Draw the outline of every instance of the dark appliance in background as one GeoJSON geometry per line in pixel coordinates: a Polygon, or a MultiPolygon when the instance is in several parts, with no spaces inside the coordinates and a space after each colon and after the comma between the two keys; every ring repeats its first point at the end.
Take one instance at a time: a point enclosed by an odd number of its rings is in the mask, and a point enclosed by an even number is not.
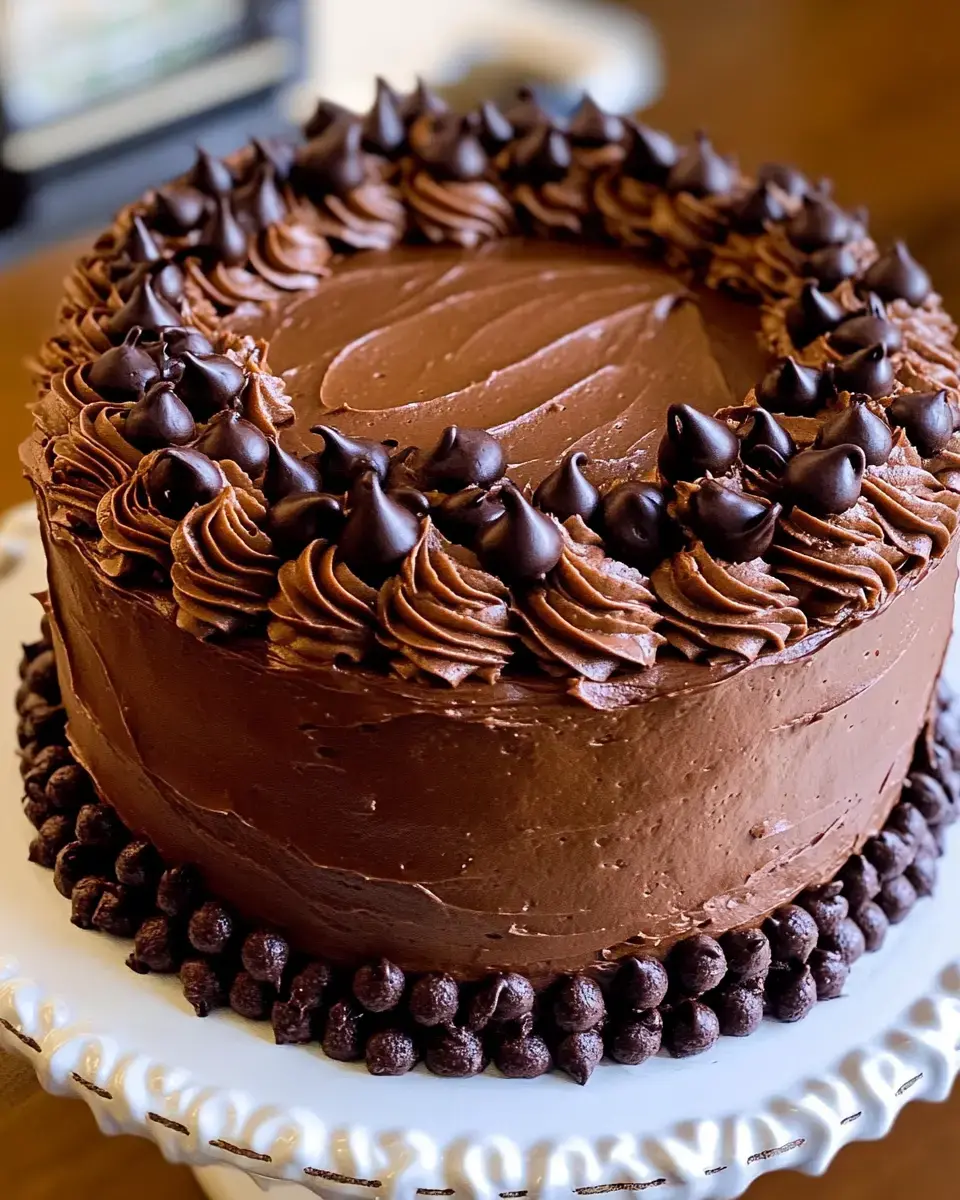
{"type": "Polygon", "coordinates": [[[0,266],[44,243],[104,225],[116,208],[157,181],[185,170],[184,141],[194,141],[222,154],[251,137],[284,133],[288,125],[278,100],[282,88],[297,77],[303,65],[304,9],[309,0],[5,0],[0,11],[0,266]]]}

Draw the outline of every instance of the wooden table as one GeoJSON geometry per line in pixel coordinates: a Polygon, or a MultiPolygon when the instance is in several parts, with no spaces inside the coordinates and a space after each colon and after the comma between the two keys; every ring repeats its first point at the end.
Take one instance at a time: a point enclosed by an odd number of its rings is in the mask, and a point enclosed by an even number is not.
{"type": "MultiPolygon", "coordinates": [[[[128,1137],[108,1139],[99,1134],[84,1103],[53,1098],[37,1090],[26,1068],[13,1058],[0,1061],[0,1198],[11,1200],[128,1200],[135,1191],[138,1200],[201,1200],[201,1193],[186,1168],[167,1165],[150,1142],[128,1137]]],[[[909,1194],[920,1200],[949,1200],[960,1191],[960,1088],[947,1105],[910,1104],[892,1133],[882,1144],[861,1144],[846,1148],[823,1179],[815,1180],[782,1171],[761,1181],[749,1192],[750,1200],[901,1200],[909,1194]]],[[[76,248],[59,248],[0,278],[0,402],[7,432],[0,455],[0,510],[30,494],[19,472],[15,448],[30,424],[22,405],[29,391],[21,359],[38,345],[60,293],[60,280],[76,248]]]]}

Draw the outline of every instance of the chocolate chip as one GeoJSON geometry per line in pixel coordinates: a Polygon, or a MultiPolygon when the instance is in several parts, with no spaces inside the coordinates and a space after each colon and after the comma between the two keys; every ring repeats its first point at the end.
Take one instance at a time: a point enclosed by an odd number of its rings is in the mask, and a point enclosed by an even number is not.
{"type": "Polygon", "coordinates": [[[89,775],[79,764],[70,762],[58,767],[50,773],[45,786],[45,796],[55,808],[61,811],[77,811],[92,795],[92,786],[89,775]]]}
{"type": "Polygon", "coordinates": [[[106,351],[86,369],[87,381],[92,389],[105,400],[115,403],[123,403],[136,400],[160,375],[159,367],[149,353],[141,344],[144,329],[135,325],[127,333],[121,344],[106,351]]]}
{"type": "Polygon", "coordinates": [[[514,129],[511,123],[496,104],[488,100],[481,103],[473,115],[474,127],[482,145],[489,155],[495,156],[514,138],[514,129]]]}
{"type": "Polygon", "coordinates": [[[387,1029],[374,1033],[368,1040],[365,1052],[366,1069],[374,1076],[398,1076],[408,1073],[416,1064],[418,1055],[415,1041],[408,1032],[397,1029],[387,1029]]]}
{"type": "Polygon", "coordinates": [[[536,1035],[529,1035],[505,1039],[498,1044],[495,1051],[494,1060],[499,1071],[507,1078],[531,1079],[541,1076],[551,1069],[553,1061],[549,1049],[543,1039],[536,1035]]]}
{"type": "Polygon", "coordinates": [[[422,483],[429,488],[452,493],[468,486],[489,487],[502,477],[506,464],[506,458],[501,442],[484,430],[453,425],[444,429],[438,442],[426,456],[420,468],[422,483]]]}
{"type": "Polygon", "coordinates": [[[435,179],[464,183],[483,179],[489,169],[489,159],[470,117],[453,113],[444,112],[419,119],[411,131],[411,142],[419,159],[435,179]]]}
{"type": "Polygon", "coordinates": [[[923,457],[932,457],[944,449],[952,437],[955,426],[955,416],[945,390],[934,392],[903,392],[893,399],[887,409],[887,415],[894,424],[903,428],[909,440],[923,457]]]}
{"type": "Polygon", "coordinates": [[[772,162],[762,163],[756,176],[761,182],[774,184],[783,192],[792,198],[799,199],[806,195],[810,189],[810,185],[805,175],[792,165],[772,162]]]}
{"type": "Polygon", "coordinates": [[[238,1014],[250,1020],[266,1020],[271,1014],[276,997],[275,989],[268,984],[259,981],[246,971],[239,971],[235,977],[229,990],[229,1006],[238,1014]]]}
{"type": "Polygon", "coordinates": [[[437,526],[448,539],[461,545],[472,546],[477,536],[483,528],[502,517],[504,513],[504,506],[496,495],[482,488],[468,488],[445,497],[433,508],[432,517],[437,526]]]}
{"type": "Polygon", "coordinates": [[[200,958],[190,958],[181,964],[179,976],[184,996],[193,1007],[198,1017],[205,1017],[216,1008],[223,1007],[227,1002],[227,995],[218,972],[214,968],[207,960],[200,958]]]}
{"type": "Polygon", "coordinates": [[[582,451],[574,451],[565,455],[559,466],[543,480],[534,493],[533,499],[536,506],[563,522],[573,516],[578,516],[586,522],[590,521],[600,502],[599,492],[583,475],[582,468],[589,460],[582,451]]]}
{"type": "Polygon", "coordinates": [[[207,419],[218,411],[235,407],[245,382],[244,372],[231,358],[217,354],[200,356],[187,349],[178,354],[178,361],[183,364],[183,372],[177,384],[177,392],[196,419],[207,419]]]}
{"type": "Polygon", "coordinates": [[[880,906],[872,901],[867,901],[854,910],[853,917],[863,934],[867,952],[874,952],[880,949],[885,939],[889,924],[888,918],[880,906]]]}
{"type": "Polygon", "coordinates": [[[409,1011],[414,1020],[420,1024],[428,1027],[451,1024],[455,1018],[459,1005],[459,991],[457,983],[450,975],[443,973],[432,973],[420,977],[412,987],[409,1000],[409,1011]]]}
{"type": "Polygon", "coordinates": [[[763,980],[769,970],[772,959],[772,954],[769,940],[762,930],[757,928],[748,928],[743,930],[729,931],[722,936],[720,943],[726,959],[729,976],[734,980],[747,981],[763,980]]]}
{"type": "Polygon", "coordinates": [[[180,325],[181,317],[178,309],[160,295],[154,278],[146,273],[139,281],[122,307],[113,313],[106,322],[106,331],[114,341],[119,342],[127,337],[134,329],[157,330],[167,326],[180,325]]]}
{"type": "Polygon", "coordinates": [[[618,1062],[630,1065],[638,1065],[658,1053],[661,1045],[663,1028],[663,1022],[660,1012],[655,1008],[633,1014],[629,1019],[615,1023],[608,1035],[607,1050],[611,1057],[618,1062]]]}
{"type": "Polygon", "coordinates": [[[876,293],[882,300],[889,301],[903,299],[915,307],[922,304],[932,290],[930,276],[913,258],[902,241],[896,241],[889,251],[879,257],[866,271],[861,282],[864,289],[876,293]]]}
{"type": "Polygon", "coordinates": [[[30,843],[28,855],[29,861],[48,869],[54,868],[58,854],[75,837],[75,823],[71,818],[62,814],[57,814],[48,817],[40,827],[37,834],[30,843]]]}
{"type": "Polygon", "coordinates": [[[668,481],[695,480],[707,474],[717,476],[726,474],[739,459],[740,445],[736,436],[726,424],[688,405],[671,405],[667,411],[666,431],[658,450],[658,464],[661,475],[668,481]]]}
{"type": "Polygon", "coordinates": [[[52,649],[47,649],[38,654],[29,664],[24,676],[24,681],[33,691],[41,696],[50,704],[59,704],[61,699],[56,660],[52,649]]]}
{"type": "Polygon", "coordinates": [[[838,877],[843,886],[843,892],[852,910],[856,910],[879,893],[881,881],[876,868],[871,861],[861,854],[850,857],[840,871],[838,877]]]}
{"type": "Polygon", "coordinates": [[[322,134],[312,139],[298,151],[296,160],[291,171],[291,182],[294,188],[316,204],[322,204],[328,194],[346,195],[363,184],[367,175],[362,146],[364,133],[361,123],[351,114],[334,120],[322,134]]]}
{"type": "Polygon", "coordinates": [[[113,808],[103,804],[86,804],[80,810],[76,819],[76,839],[85,845],[97,847],[116,852],[129,841],[130,834],[113,808]]]}
{"type": "Polygon", "coordinates": [[[908,877],[904,874],[884,881],[877,901],[891,924],[898,924],[908,916],[917,902],[917,893],[908,877]]]}
{"type": "Polygon", "coordinates": [[[780,505],[766,501],[714,480],[704,480],[690,498],[689,523],[694,533],[700,537],[709,553],[720,559],[731,562],[747,562],[766,554],[772,544],[778,520],[782,512],[780,505]]]}
{"type": "Polygon", "coordinates": [[[293,1002],[276,1001],[272,1006],[270,1018],[276,1045],[305,1044],[314,1040],[313,1022],[314,1016],[312,1010],[305,1010],[293,1002]]]}
{"type": "Polygon", "coordinates": [[[876,398],[887,396],[891,392],[895,377],[892,363],[882,342],[878,342],[848,355],[835,364],[835,385],[839,392],[843,390],[876,398]]]}
{"type": "Polygon", "coordinates": [[[290,987],[290,1000],[305,1009],[317,1009],[323,1001],[325,992],[331,980],[331,971],[327,964],[318,960],[313,960],[301,968],[293,977],[290,987]]]}
{"type": "Polygon", "coordinates": [[[519,1019],[532,1011],[535,995],[532,985],[526,978],[517,973],[494,975],[481,984],[470,1004],[468,1027],[474,1031],[485,1028],[490,1021],[511,1021],[519,1019]]]}
{"type": "Polygon", "coordinates": [[[709,996],[709,1002],[718,1019],[720,1033],[725,1036],[743,1037],[748,1036],[758,1028],[763,1019],[764,1007],[763,989],[758,980],[750,983],[734,982],[728,983],[709,996]]]}
{"type": "Polygon", "coordinates": [[[149,918],[142,923],[136,933],[134,943],[134,958],[151,972],[166,973],[176,971],[183,954],[183,939],[180,931],[168,917],[163,915],[156,915],[149,918]]]}
{"type": "Polygon", "coordinates": [[[929,829],[926,821],[917,807],[908,801],[902,799],[891,812],[887,820],[887,828],[896,832],[915,850],[922,846],[929,845],[929,829]]]}
{"type": "Polygon", "coordinates": [[[39,746],[63,742],[66,719],[65,709],[58,705],[51,705],[41,697],[32,692],[27,701],[17,726],[18,744],[23,747],[30,743],[35,743],[39,746]]]}
{"type": "Polygon", "coordinates": [[[363,1039],[362,1035],[363,1017],[361,1011],[349,1000],[345,999],[336,1002],[330,1009],[326,1018],[321,1043],[325,1054],[331,1059],[344,1062],[357,1061],[363,1057],[363,1039]]]}
{"type": "Polygon", "coordinates": [[[785,312],[787,328],[794,346],[802,349],[817,338],[834,330],[844,321],[845,311],[833,298],[821,291],[816,280],[808,280],[804,285],[798,298],[785,312]]]}
{"type": "Polygon", "coordinates": [[[94,914],[106,889],[111,885],[105,877],[92,875],[79,880],[72,889],[71,902],[71,923],[82,929],[92,929],[94,914]]]}
{"type": "Polygon", "coordinates": [[[156,227],[163,232],[175,234],[183,234],[194,230],[204,218],[209,205],[209,199],[203,192],[184,183],[173,183],[158,190],[155,197],[153,219],[156,227]]]}
{"type": "Polygon", "coordinates": [[[757,403],[766,410],[789,415],[808,415],[820,406],[823,385],[821,372],[815,368],[800,364],[793,358],[788,356],[771,369],[756,388],[757,403]]]}
{"type": "Polygon", "coordinates": [[[120,851],[115,864],[115,873],[119,882],[133,888],[155,888],[163,870],[163,865],[155,848],[147,840],[139,839],[131,842],[120,851]]]}
{"type": "Polygon", "coordinates": [[[161,331],[161,340],[160,345],[162,349],[171,359],[178,360],[184,353],[189,352],[200,357],[206,357],[215,353],[214,346],[206,336],[199,330],[191,326],[176,326],[166,328],[161,331]]]}
{"type": "Polygon", "coordinates": [[[768,184],[762,182],[735,203],[730,211],[730,220],[734,229],[743,234],[750,236],[757,236],[763,233],[768,225],[776,223],[784,219],[786,211],[782,202],[773,188],[768,184]]]}
{"type": "Polygon", "coordinates": [[[477,1035],[466,1029],[457,1027],[442,1027],[433,1031],[428,1044],[425,1057],[426,1067],[434,1074],[446,1077],[468,1077],[483,1071],[484,1063],[483,1046],[477,1035]]]}
{"type": "Polygon", "coordinates": [[[671,1055],[676,1058],[692,1056],[709,1050],[716,1042],[719,1036],[719,1022],[715,1013],[706,1004],[694,999],[684,999],[664,1015],[663,1044],[671,1055]]]}
{"type": "Polygon", "coordinates": [[[384,492],[378,476],[373,470],[360,475],[351,487],[346,521],[338,539],[338,556],[356,575],[370,583],[377,584],[394,572],[416,544],[420,534],[420,522],[409,510],[384,492]]]}
{"type": "Polygon", "coordinates": [[[795,1022],[807,1016],[817,1001],[817,988],[809,967],[804,964],[794,963],[789,965],[775,964],[767,979],[765,993],[768,1008],[772,1016],[783,1022],[795,1022]]]}
{"type": "Polygon", "coordinates": [[[250,178],[233,193],[234,210],[241,226],[254,235],[282,222],[287,214],[287,206],[278,184],[278,173],[272,162],[262,161],[256,167],[250,178]]]}
{"type": "Polygon", "coordinates": [[[885,829],[868,840],[864,847],[864,854],[876,869],[881,883],[902,875],[911,861],[913,856],[910,844],[894,830],[885,829]]]}
{"type": "Polygon", "coordinates": [[[764,923],[763,929],[770,942],[773,959],[777,962],[794,962],[805,963],[817,943],[818,929],[812,916],[799,906],[791,904],[777,909],[764,923]]]}
{"type": "Polygon", "coordinates": [[[830,336],[830,346],[843,355],[879,343],[883,344],[888,354],[893,354],[901,348],[903,338],[900,326],[888,320],[882,303],[877,296],[870,295],[867,310],[845,316],[830,336]]]}
{"type": "Polygon", "coordinates": [[[595,1028],[604,1020],[605,1006],[602,991],[595,981],[584,975],[572,975],[564,978],[557,985],[554,993],[552,1009],[554,1020],[558,1028],[567,1032],[581,1032],[595,1028]]]}
{"type": "Polygon", "coordinates": [[[684,996],[696,997],[718,986],[726,973],[727,965],[723,950],[716,940],[704,933],[683,939],[675,944],[668,953],[665,966],[672,983],[684,996]]]}
{"type": "Polygon", "coordinates": [[[864,403],[852,403],[849,407],[825,423],[819,432],[816,442],[817,448],[832,448],[848,444],[861,447],[868,465],[879,466],[887,462],[894,445],[893,435],[887,424],[864,403]]]}
{"type": "Polygon", "coordinates": [[[911,866],[906,869],[905,876],[913,888],[917,897],[924,897],[931,896],[935,890],[938,874],[938,865],[936,857],[929,853],[918,854],[911,866]]]}
{"type": "Polygon", "coordinates": [[[620,960],[613,987],[613,993],[619,1005],[638,1011],[656,1009],[663,1001],[667,993],[669,980],[666,970],[660,961],[648,956],[628,956],[620,960]]]}
{"type": "Polygon", "coordinates": [[[366,1011],[378,1013],[389,1011],[398,1005],[403,995],[405,980],[403,970],[384,958],[377,962],[361,966],[354,975],[352,985],[353,995],[366,1011]]]}
{"type": "Polygon", "coordinates": [[[548,120],[544,120],[516,140],[508,152],[508,160],[504,172],[507,179],[516,183],[526,182],[536,186],[564,180],[572,165],[572,152],[570,141],[565,132],[548,120]]]}
{"type": "Polygon", "coordinates": [[[289,947],[285,939],[272,931],[256,930],[248,935],[244,941],[241,952],[241,958],[246,971],[259,982],[272,984],[275,988],[279,987],[289,956],[289,947]]]}
{"type": "Polygon", "coordinates": [[[26,797],[24,801],[23,810],[25,816],[35,828],[39,829],[47,819],[55,814],[54,808],[45,797],[40,798],[26,797]]]}
{"type": "Polygon", "coordinates": [[[673,140],[666,134],[639,123],[630,122],[627,152],[622,167],[623,174],[628,178],[660,185],[665,184],[671,170],[678,160],[679,152],[673,140]]]}
{"type": "MultiPolygon", "coordinates": [[[[374,102],[362,123],[362,146],[368,153],[380,155],[391,159],[397,156],[406,146],[406,128],[401,111],[401,102],[396,93],[384,79],[378,77],[374,102]]],[[[319,121],[317,113],[309,128],[308,137],[319,137],[338,119],[342,120],[350,115],[344,109],[337,113],[324,113],[319,121]]]]}
{"type": "Polygon", "coordinates": [[[214,955],[222,953],[230,943],[234,932],[234,921],[228,910],[217,901],[207,900],[191,916],[188,926],[188,934],[191,945],[201,953],[214,955]]]}
{"type": "Polygon", "coordinates": [[[56,797],[47,794],[47,784],[52,774],[61,766],[75,766],[68,748],[63,745],[49,745],[39,749],[31,759],[27,760],[27,769],[24,774],[24,785],[27,795],[36,799],[47,798],[55,808],[56,797]]]}
{"type": "Polygon", "coordinates": [[[843,921],[835,934],[822,937],[820,943],[822,948],[835,951],[840,954],[849,967],[867,951],[864,936],[859,927],[852,918],[848,917],[843,921]]]}
{"type": "Polygon", "coordinates": [[[208,195],[224,195],[230,192],[234,184],[233,176],[225,161],[212,155],[204,148],[198,146],[195,163],[186,177],[187,184],[208,195]]]}
{"type": "Polygon", "coordinates": [[[738,432],[741,439],[741,456],[743,461],[759,470],[765,470],[780,475],[786,463],[798,450],[792,438],[778,421],[766,409],[758,407],[751,411],[738,432]]]}
{"type": "Polygon", "coordinates": [[[842,894],[842,882],[833,882],[804,892],[798,900],[798,904],[812,916],[820,932],[826,935],[836,935],[844,920],[848,917],[849,909],[848,901],[842,894]]]}
{"type": "Polygon", "coordinates": [[[821,1001],[840,997],[849,974],[849,966],[842,955],[835,951],[817,948],[810,957],[809,966],[816,989],[817,999],[821,1001]]]}
{"type": "Polygon", "coordinates": [[[603,1041],[599,1033],[593,1030],[570,1033],[556,1046],[555,1059],[557,1067],[565,1072],[579,1085],[584,1086],[602,1059],[604,1050],[603,1041]]]}
{"type": "Polygon", "coordinates": [[[314,540],[319,539],[328,542],[336,539],[344,523],[343,509],[338,498],[324,493],[288,495],[273,504],[268,511],[266,529],[271,538],[275,551],[285,559],[295,558],[314,540]]]}
{"type": "Polygon", "coordinates": [[[709,138],[703,132],[696,134],[695,145],[684,150],[670,171],[666,185],[669,192],[685,192],[698,197],[727,194],[731,191],[736,180],[736,170],[729,162],[715,151],[709,138]]]}
{"type": "Polygon", "coordinates": [[[324,440],[323,450],[315,457],[324,487],[333,492],[344,492],[349,490],[354,480],[365,471],[374,471],[382,483],[386,481],[390,460],[389,449],[382,443],[368,438],[352,438],[330,425],[320,424],[311,427],[311,432],[320,434],[324,440]]]}
{"type": "Polygon", "coordinates": [[[829,449],[808,449],[800,452],[788,463],[782,477],[785,494],[789,501],[817,515],[826,516],[845,512],[859,500],[866,461],[864,453],[858,446],[840,445],[829,449]]]}
{"type": "Polygon", "coordinates": [[[199,451],[186,447],[175,447],[161,450],[147,471],[145,483],[150,500],[160,512],[178,520],[183,518],[194,506],[206,503],[218,496],[224,487],[224,478],[219,467],[199,451]]]}
{"type": "Polygon", "coordinates": [[[850,219],[832,200],[821,194],[809,193],[804,196],[802,206],[787,224],[787,236],[792,244],[805,253],[811,253],[827,246],[842,244],[851,238],[853,231],[850,219]]]}
{"type": "Polygon", "coordinates": [[[628,481],[616,486],[603,496],[600,509],[599,524],[610,554],[643,572],[649,573],[680,544],[680,530],[668,512],[668,501],[663,489],[652,483],[628,481]]]}
{"type": "Polygon", "coordinates": [[[123,436],[128,442],[145,452],[173,445],[183,445],[194,439],[196,428],[193,416],[188,408],[176,394],[173,383],[163,380],[154,384],[129,410],[123,425],[123,436]]]}
{"type": "Polygon", "coordinates": [[[199,873],[194,866],[188,864],[169,868],[162,874],[158,886],[156,900],[158,908],[170,917],[182,917],[193,911],[199,904],[203,891],[199,873]]]}
{"type": "Polygon", "coordinates": [[[118,884],[109,884],[103,893],[93,915],[92,922],[93,928],[116,937],[128,938],[134,935],[143,918],[142,899],[131,889],[118,884]]]}
{"type": "Polygon", "coordinates": [[[598,148],[619,143],[626,137],[626,127],[622,118],[601,108],[589,94],[584,93],[579,105],[571,117],[568,126],[568,131],[572,144],[579,147],[598,148]]]}
{"type": "Polygon", "coordinates": [[[438,115],[447,111],[447,105],[425,82],[422,77],[417,77],[415,89],[402,98],[401,109],[405,122],[409,126],[422,116],[438,115]]]}
{"type": "Polygon", "coordinates": [[[54,871],[54,883],[57,889],[65,898],[70,899],[75,885],[87,876],[102,874],[104,865],[102,853],[95,848],[83,845],[76,840],[64,846],[57,855],[54,871]]]}
{"type": "Polygon", "coordinates": [[[557,522],[534,509],[515,485],[507,482],[498,494],[506,512],[500,519],[482,529],[477,538],[477,552],[485,568],[507,581],[515,584],[532,583],[543,579],[559,561],[563,547],[563,541],[557,522]]]}

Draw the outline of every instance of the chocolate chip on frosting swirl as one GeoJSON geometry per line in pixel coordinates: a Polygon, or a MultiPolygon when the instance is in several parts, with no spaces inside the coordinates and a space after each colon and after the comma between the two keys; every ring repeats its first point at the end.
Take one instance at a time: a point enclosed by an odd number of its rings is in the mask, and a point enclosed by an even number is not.
{"type": "Polygon", "coordinates": [[[295,560],[285,563],[279,571],[279,592],[268,601],[271,617],[267,632],[274,654],[285,663],[295,666],[326,665],[344,658],[358,664],[367,657],[375,642],[377,591],[355,576],[345,564],[337,561],[336,547],[317,540],[310,543],[295,560]]]}
{"type": "Polygon", "coordinates": [[[548,673],[578,675],[596,682],[605,682],[618,669],[650,667],[664,638],[654,630],[661,617],[653,609],[654,598],[640,572],[605,556],[600,539],[575,516],[564,523],[562,556],[544,584],[516,598],[513,611],[521,623],[520,638],[548,673]]]}
{"type": "Polygon", "coordinates": [[[681,551],[656,568],[651,579],[653,590],[664,607],[662,630],[668,643],[689,659],[722,654],[753,661],[764,651],[778,651],[807,632],[807,619],[784,583],[772,574],[768,565],[760,559],[742,563],[723,563],[713,558],[699,541],[681,551]]]}
{"type": "Polygon", "coordinates": [[[102,496],[96,511],[96,521],[101,537],[98,547],[99,564],[104,573],[116,579],[125,576],[144,566],[158,568],[165,573],[169,569],[172,559],[170,543],[177,526],[176,520],[158,509],[151,498],[146,479],[154,463],[164,451],[153,451],[142,458],[135,471],[126,481],[102,496]]]}
{"type": "Polygon", "coordinates": [[[268,601],[275,591],[279,560],[273,552],[269,536],[259,527],[267,511],[258,495],[242,485],[230,483],[214,499],[191,510],[177,528],[171,543],[173,564],[170,571],[179,627],[202,638],[215,633],[228,634],[236,632],[267,612],[268,601]]]}
{"type": "Polygon", "coordinates": [[[106,493],[129,479],[142,457],[141,452],[125,440],[122,431],[122,419],[129,407],[99,400],[82,407],[70,431],[54,439],[52,447],[51,483],[50,496],[57,510],[55,519],[90,529],[97,528],[97,505],[106,493]]]}
{"type": "Polygon", "coordinates": [[[495,682],[511,657],[513,636],[509,628],[508,591],[501,581],[482,570],[472,552],[446,541],[427,518],[423,522],[417,543],[402,564],[399,572],[382,586],[378,600],[378,641],[392,654],[391,667],[401,678],[432,677],[456,687],[472,676],[488,683],[495,682]]]}

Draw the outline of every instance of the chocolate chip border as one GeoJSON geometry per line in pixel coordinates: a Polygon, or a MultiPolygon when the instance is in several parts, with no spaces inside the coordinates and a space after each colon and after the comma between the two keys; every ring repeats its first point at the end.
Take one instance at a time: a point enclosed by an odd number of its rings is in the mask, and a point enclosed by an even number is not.
{"type": "MultiPolygon", "coordinates": [[[[388,962],[360,964],[354,972],[299,957],[279,934],[246,927],[183,868],[168,870],[153,847],[132,835],[97,797],[90,778],[69,751],[53,653],[45,626],[40,641],[24,647],[17,701],[25,813],[38,830],[30,846],[31,861],[53,870],[55,886],[71,901],[73,923],[135,941],[127,964],[138,973],[179,971],[185,994],[199,1016],[228,1005],[243,1016],[271,1021],[278,1044],[320,1042],[328,1056],[344,1061],[364,1060],[372,1074],[402,1074],[422,1058],[435,1074],[457,1077],[479,1074],[493,1060],[507,1075],[530,1077],[556,1067],[583,1084],[625,1029],[639,1034],[644,1050],[637,1062],[665,1047],[676,1057],[712,1048],[721,1032],[747,1034],[756,1027],[761,996],[766,1014],[788,1022],[805,1017],[817,1001],[839,995],[849,967],[864,949],[878,950],[888,925],[906,918],[919,896],[932,892],[944,828],[957,817],[960,757],[960,704],[941,689],[933,716],[918,738],[912,770],[884,829],[844,865],[833,884],[803,893],[751,935],[755,945],[775,952],[758,982],[742,981],[719,943],[701,933],[681,940],[665,959],[666,972],[642,957],[615,971],[608,968],[562,977],[537,993],[521,975],[495,975],[454,988],[457,1005],[431,1028],[422,1001],[411,1008],[412,978],[388,962]],[[645,980],[665,978],[665,993],[654,1008],[638,1012],[623,989],[637,986],[636,961],[645,980]],[[721,1026],[722,999],[734,988],[747,989],[748,1018],[739,1030],[721,1026]]],[[[3,1019],[2,1025],[37,1053],[42,1047],[3,1019]]],[[[897,1097],[917,1085],[922,1073],[898,1086],[897,1097]]],[[[111,1099],[90,1082],[75,1076],[77,1084],[111,1099]]]]}

